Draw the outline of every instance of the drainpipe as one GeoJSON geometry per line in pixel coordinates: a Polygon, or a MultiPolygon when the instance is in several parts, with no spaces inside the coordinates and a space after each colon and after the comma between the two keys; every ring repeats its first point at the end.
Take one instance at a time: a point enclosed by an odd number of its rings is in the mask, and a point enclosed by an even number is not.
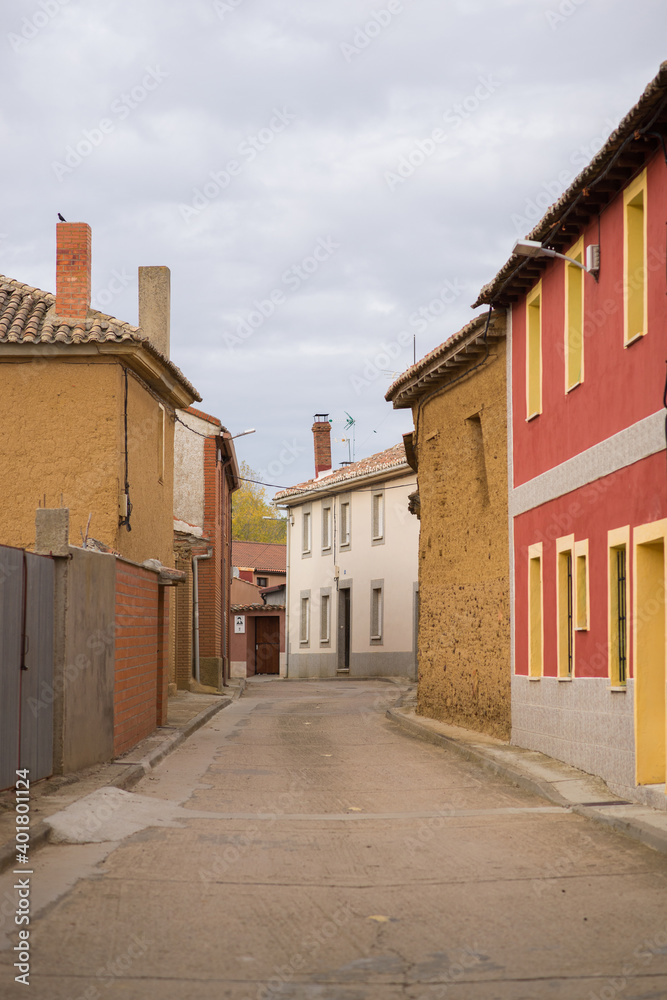
{"type": "Polygon", "coordinates": [[[212,547],[207,554],[194,555],[192,559],[193,571],[193,604],[194,626],[194,646],[195,668],[195,680],[200,684],[200,663],[199,640],[199,608],[198,585],[198,561],[212,558],[213,552],[212,547]]]}

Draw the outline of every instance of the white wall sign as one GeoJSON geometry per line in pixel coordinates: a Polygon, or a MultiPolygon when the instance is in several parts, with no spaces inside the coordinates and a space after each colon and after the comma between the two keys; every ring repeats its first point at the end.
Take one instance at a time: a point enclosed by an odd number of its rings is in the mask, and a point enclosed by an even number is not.
{"type": "Polygon", "coordinates": [[[245,634],[245,615],[235,615],[234,622],[234,628],[235,634],[245,634]]]}

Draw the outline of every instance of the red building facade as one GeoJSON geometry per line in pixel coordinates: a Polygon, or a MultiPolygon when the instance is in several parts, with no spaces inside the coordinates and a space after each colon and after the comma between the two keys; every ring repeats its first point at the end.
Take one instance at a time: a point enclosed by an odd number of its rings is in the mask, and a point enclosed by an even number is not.
{"type": "Polygon", "coordinates": [[[475,303],[508,307],[508,356],[509,498],[513,616],[512,742],[539,750],[603,777],[612,788],[650,800],[664,793],[666,732],[665,711],[665,576],[667,537],[667,464],[665,450],[666,265],[667,171],[667,63],[600,152],[529,235],[530,241],[568,257],[513,255],[475,303]]]}

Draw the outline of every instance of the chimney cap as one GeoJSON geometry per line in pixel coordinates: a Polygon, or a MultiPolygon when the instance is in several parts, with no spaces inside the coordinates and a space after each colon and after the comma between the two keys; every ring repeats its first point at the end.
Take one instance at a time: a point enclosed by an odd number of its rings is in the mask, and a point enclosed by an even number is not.
{"type": "Polygon", "coordinates": [[[314,422],[330,422],[328,413],[316,413],[314,416],[314,422]]]}

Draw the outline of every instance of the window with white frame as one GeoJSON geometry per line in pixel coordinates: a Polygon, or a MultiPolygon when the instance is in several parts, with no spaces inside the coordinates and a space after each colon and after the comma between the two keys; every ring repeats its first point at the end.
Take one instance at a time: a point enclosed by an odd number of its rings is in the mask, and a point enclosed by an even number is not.
{"type": "Polygon", "coordinates": [[[311,520],[312,516],[310,511],[303,511],[302,536],[302,554],[308,554],[311,552],[312,530],[311,520]]]}
{"type": "Polygon", "coordinates": [[[350,500],[340,501],[340,547],[349,546],[351,541],[351,515],[350,500]]]}
{"type": "Polygon", "coordinates": [[[300,600],[300,629],[299,638],[300,644],[307,644],[309,641],[310,617],[310,596],[302,596],[300,600]]]}
{"type": "Polygon", "coordinates": [[[385,497],[383,491],[379,491],[372,494],[371,498],[372,510],[372,538],[373,542],[383,541],[384,537],[384,509],[385,497]]]}
{"type": "Polygon", "coordinates": [[[376,642],[382,639],[383,633],[383,583],[380,581],[372,581],[371,588],[371,621],[370,636],[371,640],[376,642]]]}
{"type": "Polygon", "coordinates": [[[331,600],[329,594],[321,594],[320,619],[320,643],[325,644],[330,641],[330,604],[331,600]]]}
{"type": "Polygon", "coordinates": [[[326,552],[331,549],[332,543],[332,512],[330,503],[322,505],[322,550],[326,552]]]}

